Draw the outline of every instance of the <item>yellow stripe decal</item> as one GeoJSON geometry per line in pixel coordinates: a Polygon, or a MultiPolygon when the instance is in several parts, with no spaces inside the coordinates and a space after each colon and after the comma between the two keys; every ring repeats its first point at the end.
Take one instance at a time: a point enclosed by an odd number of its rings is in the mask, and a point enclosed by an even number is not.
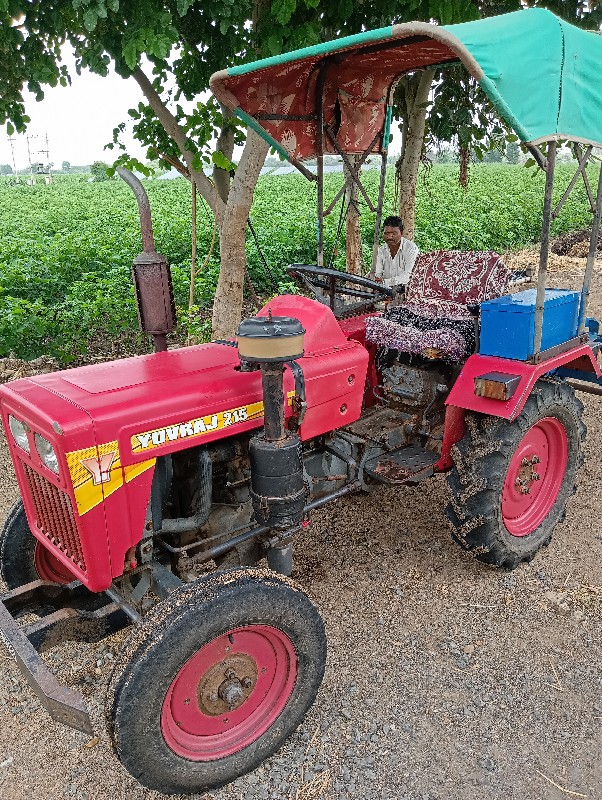
{"type": "MultiPolygon", "coordinates": [[[[131,437],[132,452],[137,453],[153,449],[186,438],[197,438],[218,430],[222,430],[238,423],[259,419],[263,417],[263,400],[253,403],[186,421],[136,434],[131,437]]],[[[295,395],[295,391],[288,391],[287,396],[287,404],[292,405],[292,399],[295,395]]]]}
{"type": "Polygon", "coordinates": [[[254,420],[263,417],[263,401],[258,402],[213,414],[200,417],[185,422],[163,427],[131,436],[132,453],[136,453],[150,450],[183,439],[198,438],[215,431],[222,430],[238,423],[254,420]]]}
{"type": "Polygon", "coordinates": [[[128,467],[122,468],[117,440],[104,444],[75,451],[66,454],[68,466],[74,490],[78,513],[82,516],[101,503],[124,484],[124,472],[126,482],[130,482],[136,477],[154,466],[156,459],[151,459],[128,467]]]}

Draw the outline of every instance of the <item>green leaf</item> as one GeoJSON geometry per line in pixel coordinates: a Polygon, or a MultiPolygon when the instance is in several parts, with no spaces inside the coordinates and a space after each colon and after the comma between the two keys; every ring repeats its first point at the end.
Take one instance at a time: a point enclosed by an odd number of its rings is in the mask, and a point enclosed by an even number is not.
{"type": "Polygon", "coordinates": [[[84,13],[83,18],[83,22],[85,27],[87,31],[91,32],[95,29],[98,19],[98,15],[96,9],[88,7],[84,13]]]}
{"type": "Polygon", "coordinates": [[[217,167],[224,170],[229,171],[236,169],[236,165],[231,161],[220,151],[215,151],[211,157],[213,164],[217,167]]]}
{"type": "Polygon", "coordinates": [[[272,12],[276,20],[283,26],[288,24],[296,9],[296,0],[273,0],[272,5],[272,12]]]}
{"type": "Polygon", "coordinates": [[[15,129],[12,123],[11,122],[7,122],[6,127],[8,136],[13,136],[14,132],[15,134],[15,129]]]}
{"type": "Polygon", "coordinates": [[[136,67],[138,62],[138,51],[135,40],[129,40],[124,46],[122,51],[125,62],[129,69],[133,71],[136,67]]]}
{"type": "Polygon", "coordinates": [[[272,55],[277,55],[281,53],[282,49],[282,39],[279,35],[274,33],[269,36],[266,43],[268,51],[272,55]]]}
{"type": "Polygon", "coordinates": [[[176,6],[177,12],[181,18],[184,16],[192,5],[192,0],[177,0],[176,6]]]}

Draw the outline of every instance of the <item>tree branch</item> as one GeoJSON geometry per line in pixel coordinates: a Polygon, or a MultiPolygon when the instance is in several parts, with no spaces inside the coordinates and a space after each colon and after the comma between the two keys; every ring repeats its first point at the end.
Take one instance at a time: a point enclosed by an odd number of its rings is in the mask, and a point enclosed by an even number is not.
{"type": "Polygon", "coordinates": [[[158,150],[156,150],[158,157],[162,160],[168,163],[175,169],[184,177],[188,180],[190,180],[190,173],[187,167],[178,159],[174,157],[168,155],[158,150]]]}
{"type": "Polygon", "coordinates": [[[193,164],[194,154],[188,149],[186,133],[169,110],[142,69],[138,67],[132,75],[139,85],[149,104],[166,131],[176,144],[183,156],[189,172],[189,177],[195,180],[199,192],[217,215],[223,214],[223,203],[216,193],[210,180],[204,173],[194,169],[193,164]]]}

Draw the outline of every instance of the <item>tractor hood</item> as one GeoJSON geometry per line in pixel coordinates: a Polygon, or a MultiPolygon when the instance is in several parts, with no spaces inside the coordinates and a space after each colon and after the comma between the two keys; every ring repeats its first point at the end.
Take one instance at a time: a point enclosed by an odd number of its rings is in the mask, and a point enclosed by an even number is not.
{"type": "MultiPolygon", "coordinates": [[[[260,427],[264,422],[260,371],[241,371],[236,343],[232,341],[188,347],[17,380],[0,388],[5,427],[9,413],[48,438],[64,453],[117,442],[122,466],[134,465],[163,454],[260,427]]],[[[350,422],[359,417],[368,356],[365,349],[356,342],[347,340],[329,308],[303,297],[285,296],[275,299],[259,313],[298,317],[305,329],[305,356],[298,361],[304,372],[308,409],[301,432],[302,438],[309,438],[342,425],[340,419],[332,420],[325,409],[343,407],[350,422]]],[[[290,401],[296,384],[288,367],[283,378],[288,399],[287,415],[291,415],[290,401]]]]}

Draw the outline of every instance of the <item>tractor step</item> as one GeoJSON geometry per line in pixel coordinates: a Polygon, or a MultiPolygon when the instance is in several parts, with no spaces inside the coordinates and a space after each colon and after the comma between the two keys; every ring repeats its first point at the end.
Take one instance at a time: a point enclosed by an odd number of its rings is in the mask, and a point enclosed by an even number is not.
{"type": "Polygon", "coordinates": [[[435,463],[440,459],[439,453],[417,446],[407,446],[402,448],[382,454],[367,461],[364,466],[365,473],[377,481],[391,486],[417,483],[433,475],[435,463]]]}

